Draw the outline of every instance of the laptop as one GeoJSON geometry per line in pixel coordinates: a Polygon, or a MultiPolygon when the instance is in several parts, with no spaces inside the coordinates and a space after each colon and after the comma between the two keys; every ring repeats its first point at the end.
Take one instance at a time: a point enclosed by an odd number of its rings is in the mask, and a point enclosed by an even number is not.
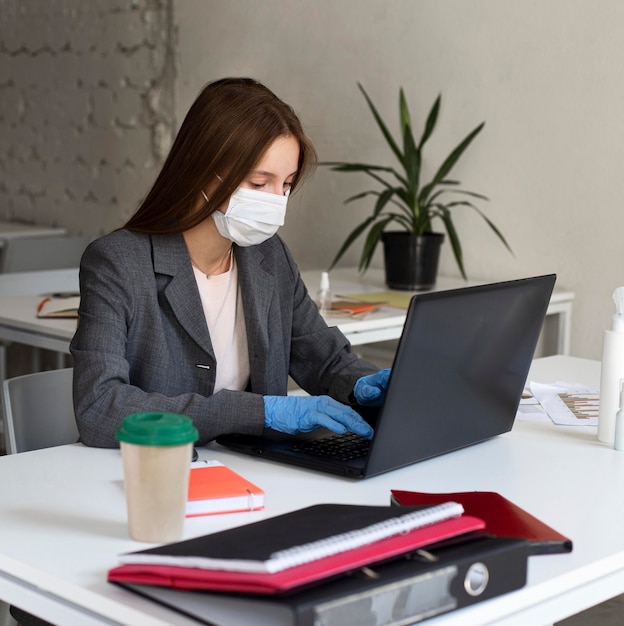
{"type": "Polygon", "coordinates": [[[251,455],[352,478],[367,478],[484,441],[511,430],[557,276],[552,274],[490,284],[414,295],[411,299],[402,333],[394,359],[384,402],[380,408],[354,407],[375,429],[371,442],[351,434],[337,435],[323,428],[305,434],[289,435],[266,428],[262,436],[230,435],[217,437],[218,444],[251,455]],[[356,451],[348,449],[355,442],[356,451]]]}

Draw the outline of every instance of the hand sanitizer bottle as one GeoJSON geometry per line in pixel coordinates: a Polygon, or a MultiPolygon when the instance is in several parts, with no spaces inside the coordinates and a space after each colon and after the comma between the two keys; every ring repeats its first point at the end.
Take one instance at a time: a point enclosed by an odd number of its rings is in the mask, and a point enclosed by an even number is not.
{"type": "Polygon", "coordinates": [[[322,272],[320,285],[316,295],[316,302],[321,315],[326,315],[329,311],[331,307],[331,298],[329,276],[328,272],[322,272]]]}
{"type": "Polygon", "coordinates": [[[612,319],[612,329],[604,331],[601,367],[599,414],[598,427],[598,440],[609,444],[614,444],[616,414],[620,405],[620,381],[624,376],[624,287],[619,287],[614,291],[613,298],[617,309],[612,319]]]}
{"type": "Polygon", "coordinates": [[[619,450],[624,450],[624,379],[620,379],[620,392],[619,409],[616,414],[615,423],[614,449],[619,450]]]}

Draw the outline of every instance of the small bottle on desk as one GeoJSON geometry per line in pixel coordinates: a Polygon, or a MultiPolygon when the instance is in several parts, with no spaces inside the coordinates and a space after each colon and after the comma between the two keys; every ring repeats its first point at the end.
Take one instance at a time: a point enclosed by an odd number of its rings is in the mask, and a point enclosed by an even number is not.
{"type": "Polygon", "coordinates": [[[328,272],[322,272],[320,285],[316,295],[316,303],[322,316],[325,315],[330,311],[332,297],[331,297],[329,277],[328,272]]]}
{"type": "Polygon", "coordinates": [[[611,329],[605,330],[603,334],[603,347],[601,363],[600,396],[599,413],[597,436],[598,440],[613,445],[616,414],[620,405],[620,381],[624,376],[624,286],[616,288],[613,294],[613,300],[616,306],[616,312],[612,317],[611,329]]]}
{"type": "Polygon", "coordinates": [[[624,379],[620,379],[620,392],[619,409],[616,414],[615,423],[614,445],[614,449],[619,450],[624,450],[624,379]]]}

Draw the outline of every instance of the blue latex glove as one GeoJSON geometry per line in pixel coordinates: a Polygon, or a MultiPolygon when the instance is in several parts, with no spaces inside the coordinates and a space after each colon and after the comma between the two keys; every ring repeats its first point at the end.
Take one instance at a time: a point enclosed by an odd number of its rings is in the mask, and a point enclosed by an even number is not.
{"type": "Polygon", "coordinates": [[[376,373],[362,377],[356,381],[353,393],[358,404],[365,406],[381,406],[384,398],[387,387],[391,369],[387,368],[381,370],[376,373]]]}
{"type": "Polygon", "coordinates": [[[343,434],[349,431],[369,439],[373,437],[373,429],[353,409],[327,396],[264,396],[265,412],[265,426],[272,429],[291,434],[311,431],[321,427],[325,427],[336,433],[343,434]]]}

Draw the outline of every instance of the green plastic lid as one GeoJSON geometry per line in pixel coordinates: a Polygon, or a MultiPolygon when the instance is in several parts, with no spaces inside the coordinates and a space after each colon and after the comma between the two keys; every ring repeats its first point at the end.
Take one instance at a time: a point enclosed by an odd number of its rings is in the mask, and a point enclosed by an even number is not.
{"type": "Polygon", "coordinates": [[[137,413],[125,417],[121,426],[115,434],[118,441],[137,445],[154,446],[175,446],[195,442],[198,438],[198,431],[193,425],[192,421],[188,416],[172,413],[137,413]]]}

